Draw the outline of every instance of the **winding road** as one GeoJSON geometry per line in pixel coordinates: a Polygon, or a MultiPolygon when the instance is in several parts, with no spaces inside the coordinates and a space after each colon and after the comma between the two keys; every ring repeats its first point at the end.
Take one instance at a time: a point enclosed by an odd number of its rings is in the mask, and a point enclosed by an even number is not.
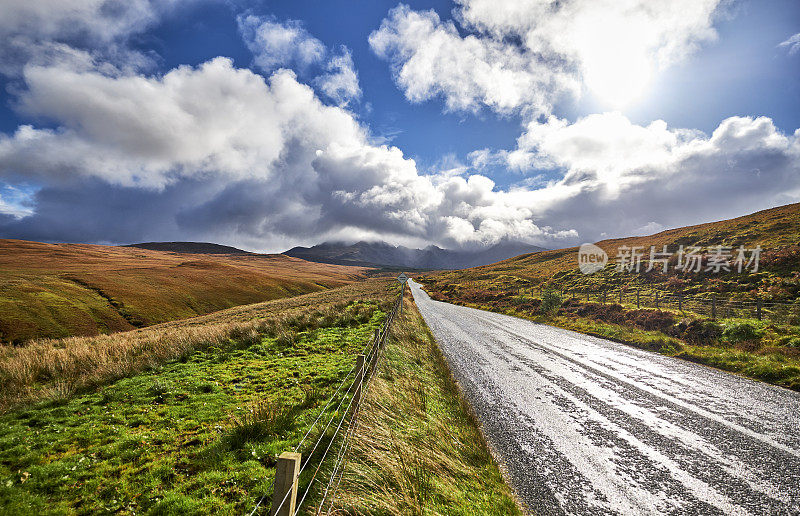
{"type": "Polygon", "coordinates": [[[409,281],[415,301],[448,361],[452,371],[479,418],[496,457],[503,464],[518,495],[534,514],[800,514],[800,394],[702,366],[629,347],[621,344],[504,315],[431,300],[418,284],[409,281]]]}

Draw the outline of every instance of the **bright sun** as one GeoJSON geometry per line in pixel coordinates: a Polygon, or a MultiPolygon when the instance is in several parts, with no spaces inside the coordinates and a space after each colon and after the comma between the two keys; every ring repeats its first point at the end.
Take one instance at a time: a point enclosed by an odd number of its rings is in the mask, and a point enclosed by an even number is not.
{"type": "Polygon", "coordinates": [[[641,29],[635,24],[623,23],[618,19],[610,19],[603,23],[595,23],[583,33],[583,40],[579,46],[585,84],[589,90],[600,100],[615,108],[621,108],[628,105],[642,96],[652,77],[653,65],[647,48],[648,34],[643,34],[641,29]]]}

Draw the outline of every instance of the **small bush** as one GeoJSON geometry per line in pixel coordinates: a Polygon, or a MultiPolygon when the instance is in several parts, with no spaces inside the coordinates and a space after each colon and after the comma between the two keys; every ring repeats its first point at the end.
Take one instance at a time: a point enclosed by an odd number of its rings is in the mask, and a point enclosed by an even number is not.
{"type": "Polygon", "coordinates": [[[668,333],[673,336],[694,344],[705,345],[711,344],[722,335],[722,327],[714,321],[693,320],[691,321],[682,321],[671,328],[668,333]]]}
{"type": "Polygon", "coordinates": [[[729,343],[734,344],[746,341],[759,341],[763,335],[763,329],[754,323],[747,321],[732,321],[725,324],[722,334],[722,340],[729,343]]]}
{"type": "Polygon", "coordinates": [[[252,405],[248,411],[242,416],[234,419],[234,424],[229,435],[230,444],[231,448],[236,449],[242,448],[246,442],[262,440],[270,436],[279,434],[289,429],[294,424],[296,413],[291,407],[275,401],[261,401],[252,405]]]}
{"type": "Polygon", "coordinates": [[[553,312],[559,309],[562,304],[562,300],[560,295],[558,292],[551,290],[546,290],[542,293],[541,312],[548,314],[553,312]]]}
{"type": "Polygon", "coordinates": [[[248,442],[263,440],[271,436],[281,435],[292,428],[298,415],[315,404],[319,398],[320,392],[315,389],[308,389],[303,391],[303,397],[299,403],[293,406],[284,403],[280,400],[264,401],[259,401],[251,405],[245,414],[233,419],[233,426],[229,435],[229,444],[232,449],[240,449],[248,442]]]}
{"type": "Polygon", "coordinates": [[[800,349],[800,337],[793,337],[787,342],[786,342],[785,346],[791,348],[800,349]]]}

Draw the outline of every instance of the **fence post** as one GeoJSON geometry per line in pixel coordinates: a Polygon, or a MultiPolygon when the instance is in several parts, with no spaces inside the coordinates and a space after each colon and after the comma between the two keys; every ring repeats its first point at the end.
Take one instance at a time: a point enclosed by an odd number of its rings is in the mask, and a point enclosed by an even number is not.
{"type": "Polygon", "coordinates": [[[756,315],[758,320],[761,320],[762,317],[761,312],[761,301],[759,297],[756,302],[756,315]]]}
{"type": "Polygon", "coordinates": [[[365,373],[364,369],[365,361],[365,355],[361,354],[357,355],[356,368],[356,376],[354,381],[356,382],[356,387],[353,395],[353,399],[352,403],[354,408],[357,407],[360,400],[362,388],[362,382],[365,373]]]}
{"type": "Polygon", "coordinates": [[[296,512],[297,485],[300,468],[301,458],[301,454],[296,452],[283,452],[279,457],[276,466],[275,473],[274,490],[270,515],[273,516],[291,516],[296,512]]]}
{"type": "Polygon", "coordinates": [[[716,318],[716,295],[712,295],[712,320],[715,320],[716,318]]]}
{"type": "Polygon", "coordinates": [[[637,288],[636,293],[636,301],[637,309],[641,308],[640,307],[640,289],[637,288]]]}
{"type": "Polygon", "coordinates": [[[656,309],[659,309],[659,294],[657,290],[655,293],[655,305],[656,309]]]}
{"type": "Polygon", "coordinates": [[[682,306],[682,297],[683,297],[682,293],[679,293],[678,296],[678,305],[679,311],[683,311],[682,306]]]}
{"type": "Polygon", "coordinates": [[[623,292],[622,287],[620,287],[619,296],[619,304],[622,305],[623,299],[623,292]]]}
{"type": "Polygon", "coordinates": [[[401,286],[400,301],[400,314],[402,317],[403,310],[404,292],[405,286],[405,282],[403,282],[401,286]]]}
{"type": "Polygon", "coordinates": [[[576,292],[575,294],[576,290],[574,288],[572,291],[572,299],[574,300],[576,297],[576,292]]]}

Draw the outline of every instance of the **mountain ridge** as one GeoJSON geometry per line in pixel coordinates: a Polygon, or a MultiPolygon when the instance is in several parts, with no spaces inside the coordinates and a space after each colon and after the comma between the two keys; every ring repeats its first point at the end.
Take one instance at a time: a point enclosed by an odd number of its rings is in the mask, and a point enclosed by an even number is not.
{"type": "Polygon", "coordinates": [[[465,250],[450,250],[431,245],[421,249],[414,249],[403,246],[395,246],[382,241],[378,242],[360,241],[352,244],[341,242],[324,242],[311,247],[295,247],[284,252],[285,255],[316,262],[333,264],[387,267],[404,267],[414,269],[434,269],[438,270],[459,269],[490,264],[522,254],[535,253],[546,249],[517,241],[504,241],[487,248],[473,251],[465,250]]]}

